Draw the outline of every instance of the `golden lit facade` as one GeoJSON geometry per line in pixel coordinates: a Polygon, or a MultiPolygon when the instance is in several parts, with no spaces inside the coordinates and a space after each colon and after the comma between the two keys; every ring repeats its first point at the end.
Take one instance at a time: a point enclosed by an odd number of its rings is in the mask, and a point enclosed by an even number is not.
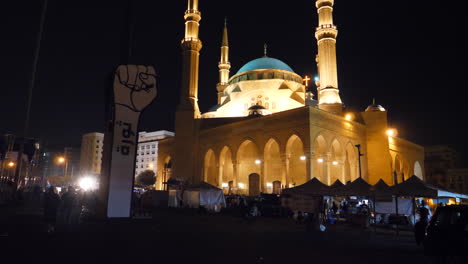
{"type": "MultiPolygon", "coordinates": [[[[88,133],[83,135],[82,138],[80,156],[80,174],[84,175],[88,174],[93,175],[99,175],[101,172],[102,157],[104,138],[104,133],[92,132],[94,133],[88,133]]],[[[64,157],[64,162],[66,161],[64,157]]]]}
{"type": "MultiPolygon", "coordinates": [[[[183,107],[189,101],[196,102],[197,95],[188,96],[198,85],[198,62],[199,48],[195,54],[187,45],[182,44],[184,63],[182,96],[176,117],[176,138],[161,141],[159,145],[158,166],[158,175],[166,175],[190,182],[206,181],[229,192],[254,195],[260,192],[279,193],[281,189],[302,184],[314,177],[329,185],[338,180],[345,183],[361,176],[373,185],[380,179],[391,185],[413,175],[424,178],[424,149],[420,146],[397,137],[396,133],[388,135],[387,111],[374,103],[362,112],[342,112],[342,101],[339,95],[336,58],[336,41],[337,31],[332,18],[333,0],[316,0],[316,6],[318,11],[319,25],[316,30],[318,53],[315,59],[318,64],[317,103],[307,103],[311,95],[306,93],[303,78],[294,72],[290,66],[279,60],[269,57],[265,48],[264,56],[249,62],[240,68],[235,75],[229,76],[231,67],[229,60],[228,34],[226,24],[223,33],[219,66],[219,79],[216,89],[218,96],[218,103],[207,112],[197,116],[198,106],[183,107]],[[359,166],[357,144],[361,145],[361,166],[359,166]]],[[[194,5],[198,8],[198,0],[189,1],[189,8],[186,12],[186,20],[194,5]]],[[[190,39],[198,41],[198,27],[201,17],[197,8],[197,35],[192,34],[190,39]]],[[[158,178],[157,187],[163,188],[162,182],[158,178]]]]}

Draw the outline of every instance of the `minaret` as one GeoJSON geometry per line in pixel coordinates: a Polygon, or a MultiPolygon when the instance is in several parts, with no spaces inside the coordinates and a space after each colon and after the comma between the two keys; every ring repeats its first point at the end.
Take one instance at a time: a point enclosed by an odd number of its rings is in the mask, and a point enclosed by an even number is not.
{"type": "Polygon", "coordinates": [[[181,99],[178,110],[189,111],[193,111],[193,118],[200,118],[200,112],[198,106],[198,86],[199,64],[199,53],[202,47],[202,43],[198,37],[199,33],[199,22],[201,19],[201,14],[198,10],[198,0],[188,0],[188,8],[184,15],[185,23],[185,36],[182,40],[181,44],[183,56],[182,86],[181,99]]]}
{"type": "Polygon", "coordinates": [[[227,24],[227,20],[225,19],[221,48],[221,53],[220,60],[218,64],[219,72],[219,82],[216,87],[218,92],[218,104],[222,104],[221,99],[224,91],[227,86],[228,86],[229,74],[231,66],[229,60],[229,52],[228,39],[227,24]]]}
{"type": "Polygon", "coordinates": [[[333,23],[333,8],[334,0],[316,0],[316,6],[318,11],[319,23],[318,27],[316,29],[315,36],[317,40],[318,52],[317,59],[319,77],[318,86],[318,92],[319,108],[323,110],[339,114],[342,110],[342,103],[339,94],[337,74],[336,45],[336,39],[338,31],[333,23]]]}
{"type": "Polygon", "coordinates": [[[175,133],[174,174],[175,177],[189,182],[193,182],[197,180],[195,174],[197,170],[197,164],[196,160],[197,154],[198,132],[198,118],[200,118],[200,111],[198,105],[198,86],[199,64],[199,52],[202,47],[202,43],[198,37],[199,33],[199,22],[201,19],[201,14],[198,9],[198,0],[188,0],[188,8],[184,15],[185,21],[185,35],[181,42],[183,62],[181,96],[180,101],[176,112],[175,133]]]}

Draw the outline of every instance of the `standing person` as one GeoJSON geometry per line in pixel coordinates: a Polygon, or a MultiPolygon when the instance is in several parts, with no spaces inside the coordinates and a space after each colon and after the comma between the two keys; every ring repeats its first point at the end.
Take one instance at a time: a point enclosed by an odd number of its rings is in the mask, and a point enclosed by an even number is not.
{"type": "Polygon", "coordinates": [[[336,215],[338,210],[338,207],[334,201],[333,200],[332,205],[333,214],[336,215]]]}
{"type": "Polygon", "coordinates": [[[73,207],[75,203],[76,195],[74,188],[71,186],[69,186],[67,192],[66,192],[62,195],[62,199],[63,215],[65,224],[68,228],[71,224],[72,220],[72,215],[73,207]]]}
{"type": "Polygon", "coordinates": [[[420,216],[419,220],[415,225],[414,234],[415,232],[415,238],[417,245],[419,245],[424,241],[426,229],[428,223],[429,211],[425,206],[425,202],[423,200],[421,204],[422,205],[418,208],[418,212],[420,216]]]}
{"type": "Polygon", "coordinates": [[[55,187],[51,186],[50,186],[45,195],[44,204],[44,213],[45,221],[47,224],[47,232],[50,233],[54,232],[56,223],[57,209],[59,206],[60,202],[60,198],[56,192],[55,191],[55,187]]]}

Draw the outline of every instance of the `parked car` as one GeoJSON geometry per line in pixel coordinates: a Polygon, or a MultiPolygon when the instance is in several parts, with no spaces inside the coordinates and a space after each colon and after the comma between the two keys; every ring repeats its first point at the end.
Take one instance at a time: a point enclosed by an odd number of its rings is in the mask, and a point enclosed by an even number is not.
{"type": "Polygon", "coordinates": [[[450,206],[438,207],[435,213],[431,219],[426,230],[426,237],[423,243],[424,247],[424,251],[426,255],[453,256],[460,256],[467,255],[468,243],[468,205],[448,205],[450,206]]]}

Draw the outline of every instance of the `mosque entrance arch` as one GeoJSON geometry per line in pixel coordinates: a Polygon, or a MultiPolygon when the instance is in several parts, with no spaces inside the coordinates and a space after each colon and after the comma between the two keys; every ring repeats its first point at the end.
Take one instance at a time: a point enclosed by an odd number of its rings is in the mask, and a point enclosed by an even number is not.
{"type": "Polygon", "coordinates": [[[273,194],[280,194],[281,192],[281,181],[274,181],[272,185],[273,185],[273,194]]]}
{"type": "Polygon", "coordinates": [[[258,196],[260,192],[260,175],[256,173],[253,173],[248,176],[249,182],[249,196],[258,196]]]}

